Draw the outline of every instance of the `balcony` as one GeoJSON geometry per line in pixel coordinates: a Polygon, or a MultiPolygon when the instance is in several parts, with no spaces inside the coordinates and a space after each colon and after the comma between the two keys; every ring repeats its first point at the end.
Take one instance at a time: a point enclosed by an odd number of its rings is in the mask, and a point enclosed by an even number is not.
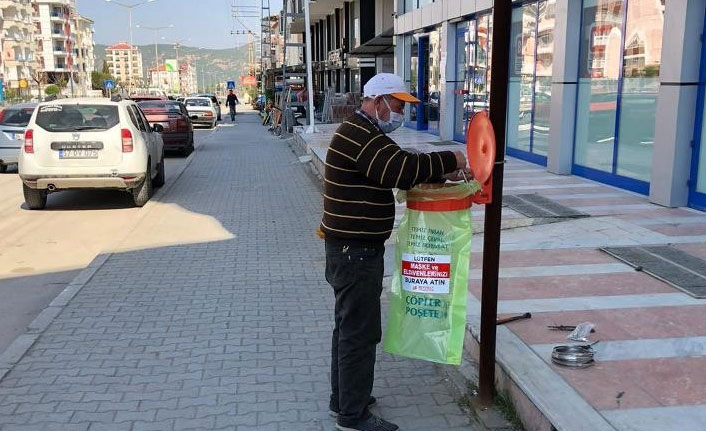
{"type": "Polygon", "coordinates": [[[61,40],[65,40],[67,39],[67,35],[61,32],[55,33],[56,32],[52,32],[52,38],[61,40]]]}

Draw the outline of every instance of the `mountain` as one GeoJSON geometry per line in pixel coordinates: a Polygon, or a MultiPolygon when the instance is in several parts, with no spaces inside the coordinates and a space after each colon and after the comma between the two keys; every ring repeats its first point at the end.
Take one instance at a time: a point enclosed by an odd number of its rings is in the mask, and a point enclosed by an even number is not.
{"type": "MultiPolygon", "coordinates": [[[[236,78],[241,75],[247,75],[248,46],[241,46],[230,49],[209,49],[192,47],[181,45],[179,49],[179,59],[180,63],[188,62],[198,68],[200,80],[202,70],[216,73],[221,80],[228,78],[236,78]]],[[[142,54],[143,66],[145,70],[145,77],[148,68],[154,67],[155,61],[155,47],[153,43],[149,45],[136,45],[142,54]]],[[[159,64],[163,64],[165,59],[176,59],[176,52],[173,44],[158,44],[159,64]]],[[[105,49],[108,45],[96,44],[94,49],[95,55],[95,70],[101,70],[105,56],[105,49]]]]}

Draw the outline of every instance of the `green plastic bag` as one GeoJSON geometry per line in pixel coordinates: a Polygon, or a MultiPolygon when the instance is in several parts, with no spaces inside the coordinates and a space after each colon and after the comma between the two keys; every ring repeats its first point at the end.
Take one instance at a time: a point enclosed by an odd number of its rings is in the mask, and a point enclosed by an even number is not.
{"type": "Polygon", "coordinates": [[[471,196],[480,188],[476,182],[456,184],[446,184],[437,188],[414,188],[406,193],[407,207],[397,232],[396,251],[396,265],[389,294],[388,319],[383,347],[388,353],[440,363],[458,365],[461,361],[466,322],[466,307],[472,231],[470,205],[471,196]]]}

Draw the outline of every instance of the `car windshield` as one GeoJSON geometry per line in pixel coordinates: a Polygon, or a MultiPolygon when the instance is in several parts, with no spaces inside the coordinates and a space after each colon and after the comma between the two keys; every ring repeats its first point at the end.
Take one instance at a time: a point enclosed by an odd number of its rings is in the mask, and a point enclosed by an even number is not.
{"type": "Polygon", "coordinates": [[[36,121],[37,126],[51,132],[67,132],[87,130],[106,130],[111,128],[119,123],[118,107],[113,105],[79,105],[57,104],[39,106],[36,121]]]}
{"type": "Polygon", "coordinates": [[[10,107],[0,112],[0,125],[11,126],[25,127],[29,122],[33,113],[34,108],[14,108],[10,107]]]}
{"type": "Polygon", "coordinates": [[[179,103],[175,102],[163,101],[150,101],[146,102],[141,102],[137,104],[146,112],[150,111],[154,111],[174,113],[180,113],[181,111],[179,103]]]}
{"type": "Polygon", "coordinates": [[[186,99],[185,101],[185,105],[188,106],[195,106],[206,107],[210,106],[210,101],[207,99],[186,99]]]}

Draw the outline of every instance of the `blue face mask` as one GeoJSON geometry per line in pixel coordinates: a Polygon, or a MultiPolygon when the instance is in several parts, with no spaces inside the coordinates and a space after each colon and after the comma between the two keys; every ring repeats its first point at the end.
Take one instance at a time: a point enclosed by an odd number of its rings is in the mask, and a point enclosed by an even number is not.
{"type": "Polygon", "coordinates": [[[385,121],[380,119],[376,109],[376,118],[378,123],[378,127],[385,133],[389,133],[395,130],[400,127],[403,123],[404,119],[404,115],[393,111],[390,106],[388,102],[386,97],[383,97],[383,101],[384,101],[390,113],[389,120],[385,121]]]}

